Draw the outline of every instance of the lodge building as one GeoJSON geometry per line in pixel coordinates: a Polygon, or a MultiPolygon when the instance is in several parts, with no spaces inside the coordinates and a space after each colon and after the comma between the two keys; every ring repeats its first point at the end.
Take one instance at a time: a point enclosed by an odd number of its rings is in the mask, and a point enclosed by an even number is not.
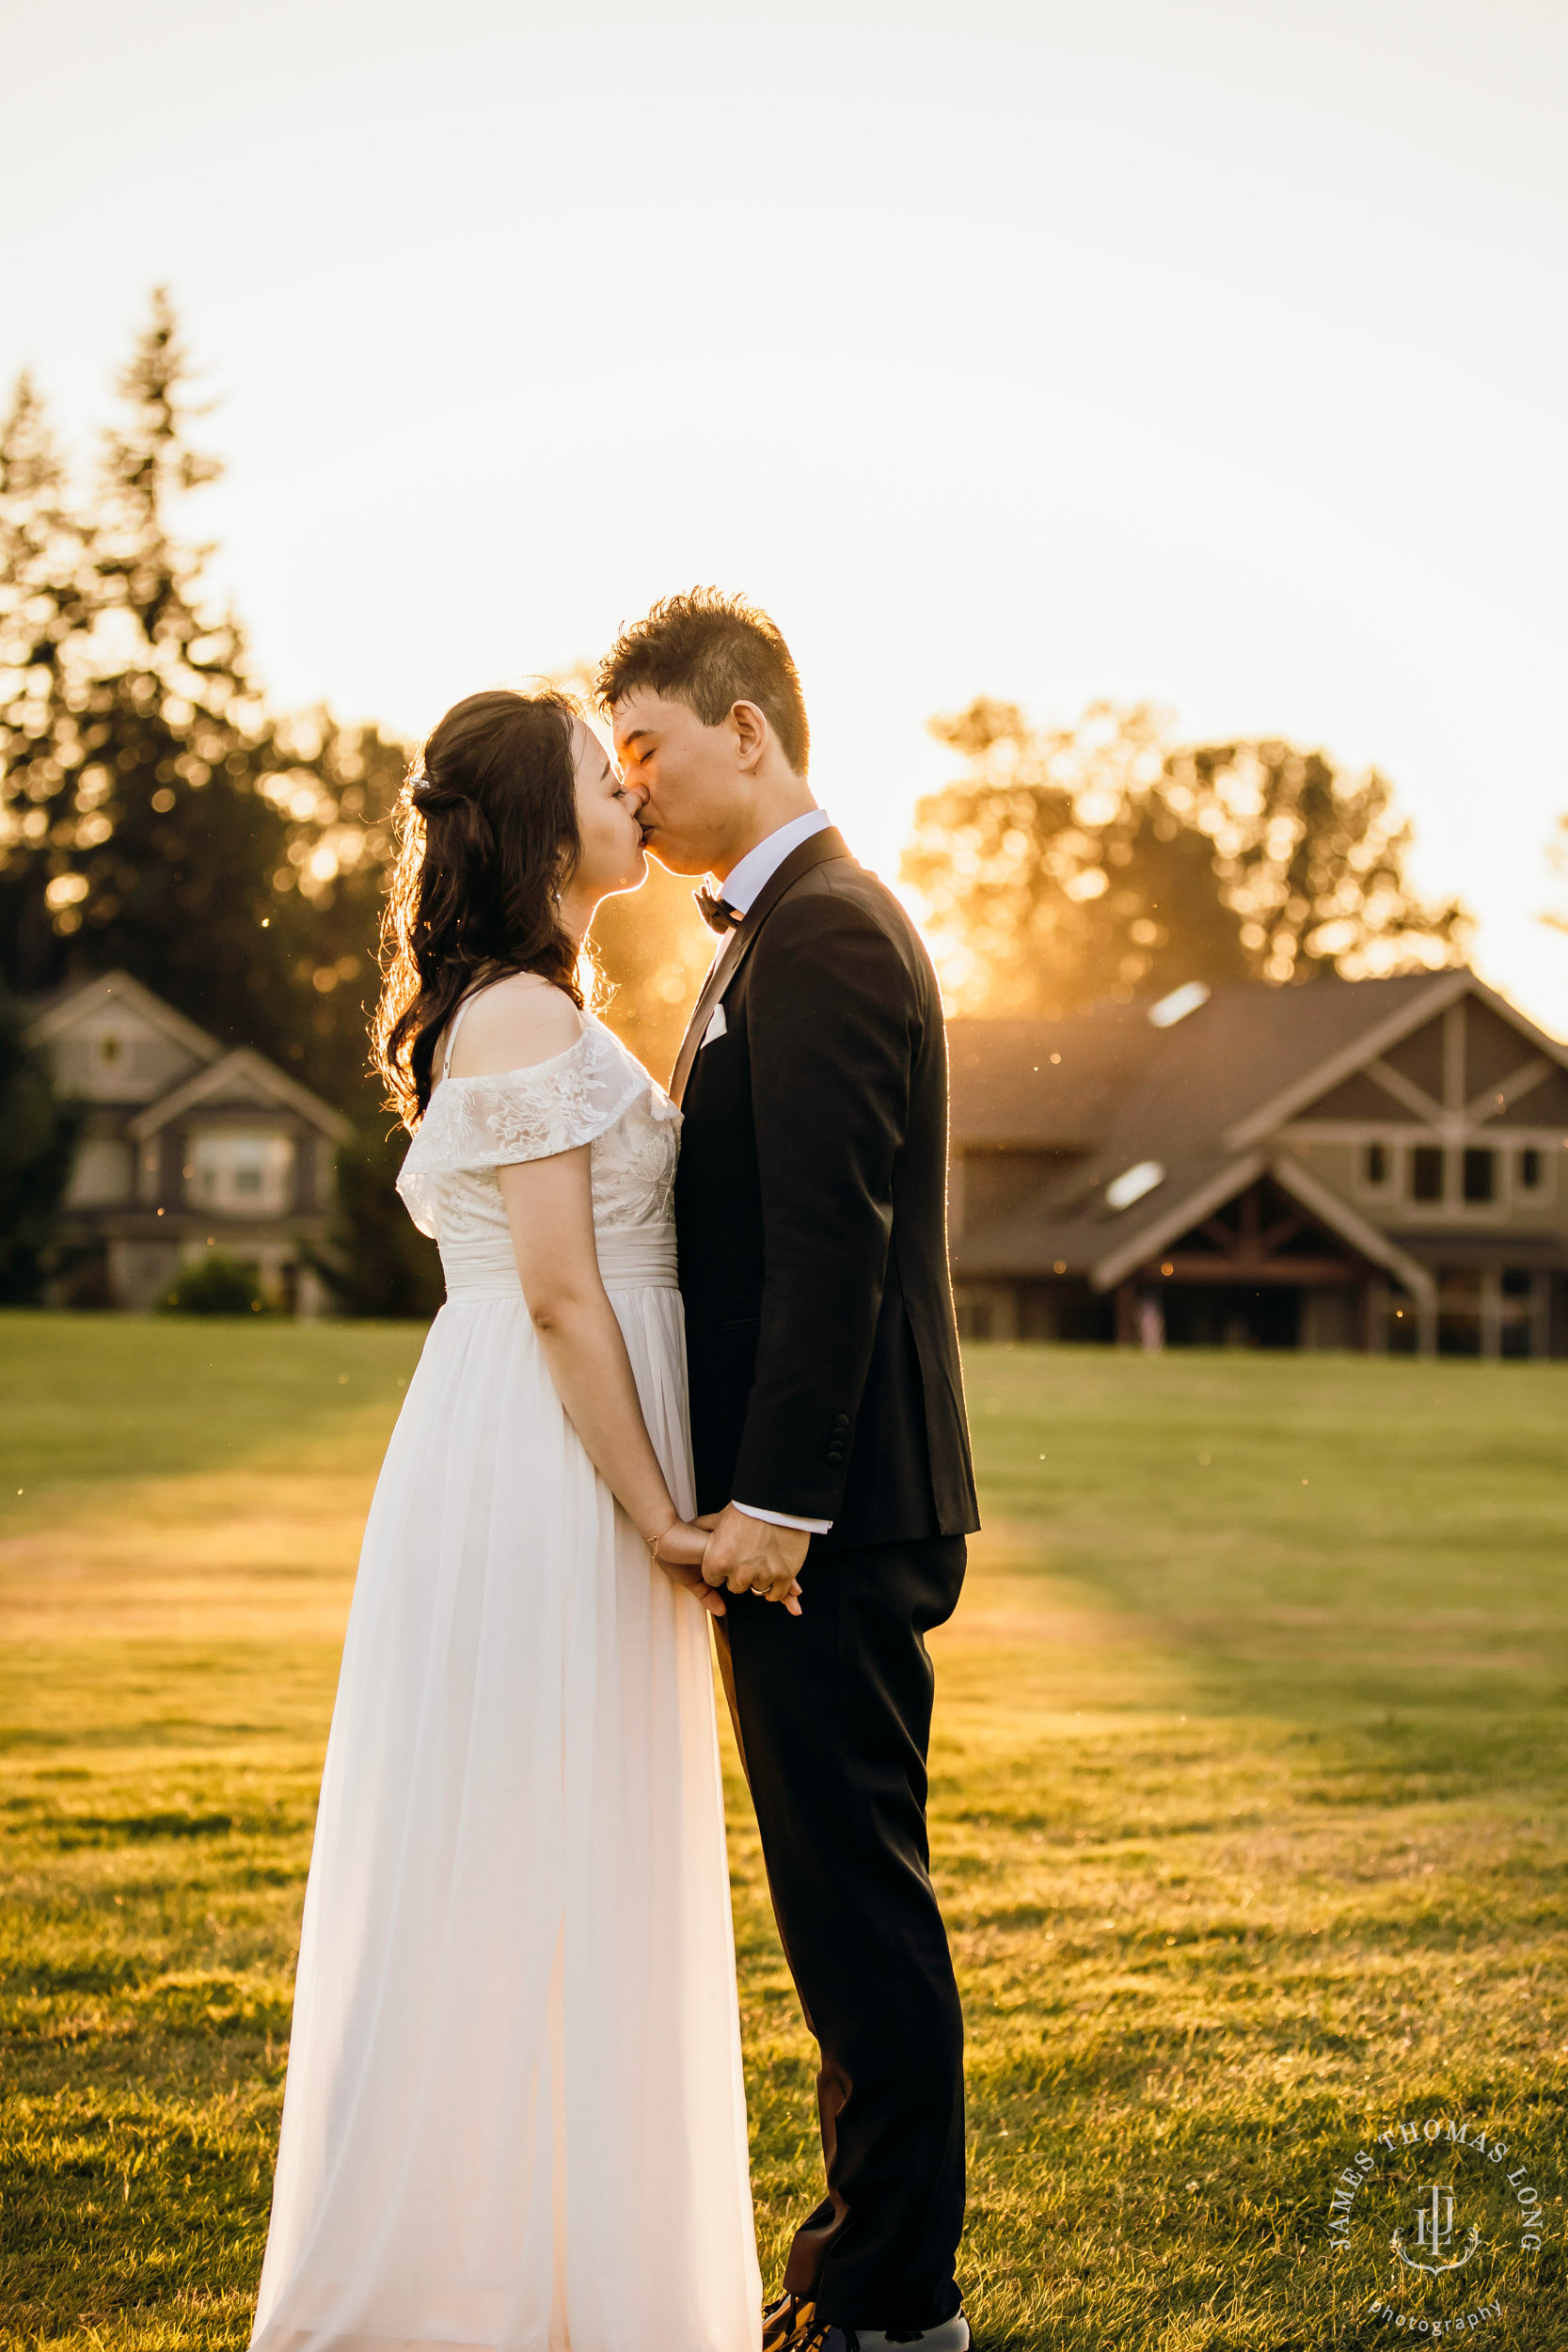
{"type": "MultiPolygon", "coordinates": [[[[1359,1349],[1512,1358],[1568,1355],[1568,1051],[1464,969],[1386,979],[1181,989],[1157,1005],[1104,1005],[1066,1019],[957,1019],[948,1025],[952,1079],[951,1237],[960,1328],[968,1338],[1359,1349]]],[[[279,1307],[309,1315],[325,1303],[309,1257],[326,1241],[341,1115],[257,1052],[227,1048],[126,974],[84,981],[35,1009],[30,1034],[50,1053],[58,1089],[79,1104],[84,1125],[59,1228],[67,1263],[56,1301],[144,1310],[156,1305],[183,1263],[217,1248],[247,1263],[279,1307]]]]}
{"type": "Polygon", "coordinates": [[[958,1019],[951,1024],[953,1263],[961,1329],[970,1337],[1407,1351],[1499,1359],[1568,1354],[1568,1047],[1543,1032],[1466,970],[1379,979],[1181,989],[1157,1006],[1103,1006],[1068,1019],[958,1019]]]}
{"type": "Polygon", "coordinates": [[[334,1150],[349,1130],[341,1115],[265,1057],[246,1048],[229,1049],[126,974],[113,973],[74,985],[34,1009],[28,1036],[48,1053],[57,1091],[79,1106],[84,1123],[58,1227],[64,1270],[53,1293],[56,1303],[147,1310],[157,1305],[183,1264],[218,1248],[245,1264],[279,1309],[307,1315],[323,1311],[323,1288],[308,1259],[325,1241],[333,1197],[334,1150]]]}

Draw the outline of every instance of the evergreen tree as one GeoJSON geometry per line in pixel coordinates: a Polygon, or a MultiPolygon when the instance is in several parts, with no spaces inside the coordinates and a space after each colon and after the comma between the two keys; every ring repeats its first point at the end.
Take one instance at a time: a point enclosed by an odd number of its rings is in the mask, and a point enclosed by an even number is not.
{"type": "Polygon", "coordinates": [[[24,1009],[0,988],[0,1305],[34,1303],[55,1263],[54,1222],[68,1180],[79,1126],[78,1115],[55,1097],[47,1057],[26,1042],[24,1009]]]}
{"type": "Polygon", "coordinates": [[[373,727],[343,728],[323,710],[279,724],[266,711],[236,621],[211,613],[201,594],[205,549],[185,545],[174,529],[178,502],[219,470],[191,441],[186,362],[168,299],[160,294],[120,383],[121,414],[106,440],[94,500],[85,512],[71,503],[36,394],[24,380],[0,435],[0,966],[13,987],[33,994],[94,971],[121,966],[225,1041],[253,1044],[353,1111],[372,1101],[366,1038],[391,813],[406,760],[405,748],[373,727]]]}
{"type": "Polygon", "coordinates": [[[427,1319],[440,1308],[444,1282],[436,1247],[414,1226],[394,1187],[408,1139],[385,1112],[370,1112],[356,1121],[353,1136],[337,1154],[337,1211],[325,1251],[310,1253],[310,1261],[333,1295],[338,1311],[355,1317],[427,1319]]]}
{"type": "Polygon", "coordinates": [[[189,445],[184,358],[167,298],[160,294],[120,384],[123,416],[106,438],[99,503],[85,542],[91,563],[91,621],[62,638],[42,744],[23,761],[8,747],[7,797],[24,792],[50,819],[24,869],[24,891],[47,911],[57,947],[52,973],[28,975],[34,984],[113,964],[125,968],[218,1036],[286,1054],[292,1024],[282,940],[272,937],[273,874],[286,863],[289,829],[261,786],[272,769],[269,723],[235,623],[208,616],[198,603],[204,549],[186,548],[173,535],[169,510],[180,495],[215,478],[218,467],[189,445]]]}
{"type": "Polygon", "coordinates": [[[0,430],[0,955],[12,986],[31,992],[49,984],[60,973],[60,943],[47,892],[56,848],[75,835],[67,813],[86,755],[78,726],[79,690],[72,680],[71,657],[93,630],[100,593],[90,532],[68,504],[61,464],[32,381],[24,373],[0,430]]]}
{"type": "Polygon", "coordinates": [[[1073,728],[1035,731],[1017,707],[981,698],[958,715],[932,720],[931,731],[965,759],[964,778],[919,803],[902,875],[925,895],[951,1004],[965,1010],[1059,1013],[1100,998],[1157,997],[1188,981],[1262,977],[1281,984],[1333,968],[1350,977],[1449,963],[1462,950],[1465,921],[1458,905],[1424,906],[1404,879],[1409,836],[1381,775],[1345,776],[1324,755],[1272,740],[1172,749],[1150,709],[1093,706],[1073,728]]]}

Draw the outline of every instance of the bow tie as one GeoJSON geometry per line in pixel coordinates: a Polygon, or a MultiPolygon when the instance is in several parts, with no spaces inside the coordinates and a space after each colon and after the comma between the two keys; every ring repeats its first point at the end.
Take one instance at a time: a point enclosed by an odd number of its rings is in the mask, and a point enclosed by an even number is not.
{"type": "Polygon", "coordinates": [[[721,936],[739,926],[744,915],[721,897],[717,897],[705,888],[700,888],[692,894],[694,901],[705,923],[721,936]]]}

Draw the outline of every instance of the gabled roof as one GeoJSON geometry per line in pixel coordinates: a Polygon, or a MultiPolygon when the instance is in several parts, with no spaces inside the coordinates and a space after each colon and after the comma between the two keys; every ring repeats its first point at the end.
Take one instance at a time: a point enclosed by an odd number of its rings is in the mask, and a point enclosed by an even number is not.
{"type": "Polygon", "coordinates": [[[29,1036],[40,1044],[52,1041],[76,1025],[87,1012],[98,1009],[107,1001],[118,1001],[204,1064],[216,1061],[225,1050],[222,1044],[125,972],[112,971],[67,987],[35,1014],[29,1025],[29,1036]]]}
{"type": "Polygon", "coordinates": [[[1415,1262],[1330,1189],[1312,1182],[1307,1201],[1295,1160],[1268,1147],[1287,1122],[1467,995],[1478,998],[1520,1033],[1522,1057],[1568,1067],[1568,1051],[1465,969],[1355,982],[1324,977],[1291,988],[1246,982],[1216,990],[1208,1002],[1164,1030],[1150,1023],[1148,1007],[1105,1008],[1061,1022],[956,1020],[950,1026],[954,1143],[975,1150],[998,1145],[1078,1152],[1077,1164],[1056,1176],[1042,1168],[1041,1190],[1028,1202],[956,1239],[955,1271],[970,1276],[1064,1267],[1108,1290],[1267,1169],[1358,1252],[1417,1289],[1428,1279],[1415,1262]],[[1159,1178],[1119,1213],[1108,1204],[1105,1188],[1119,1175],[1149,1163],[1159,1178]]]}
{"type": "MultiPolygon", "coordinates": [[[[1227,1139],[1240,1145],[1278,1128],[1342,1082],[1381,1057],[1420,1025],[1466,996],[1485,1004],[1519,1034],[1527,1054],[1532,1046],[1537,1057],[1568,1068],[1568,1046],[1549,1036],[1468,970],[1461,967],[1423,980],[1414,1000],[1368,1006],[1371,1018],[1352,1033],[1322,1062],[1293,1071],[1276,1070],[1267,1096],[1233,1124],[1227,1139]]],[[[1354,992],[1359,1000],[1364,993],[1399,988],[1398,980],[1328,983],[1332,990],[1354,992]]],[[[1280,994],[1311,996],[1325,984],[1320,983],[1280,994]]]]}
{"type": "Polygon", "coordinates": [[[333,1107],[253,1050],[239,1047],[170,1091],[128,1123],[127,1132],[138,1142],[156,1133],[174,1119],[204,1105],[213,1108],[249,1104],[295,1113],[339,1142],[346,1139],[351,1131],[348,1120],[333,1107]]]}
{"type": "Polygon", "coordinates": [[[949,1023],[950,1109],[954,1139],[973,1147],[1004,1146],[1058,1150],[1089,1148],[1104,1132],[1117,1099],[1141,1073],[1160,1042],[1144,1006],[1107,1005],[1056,1020],[1026,1018],[963,1018],[949,1023]]]}

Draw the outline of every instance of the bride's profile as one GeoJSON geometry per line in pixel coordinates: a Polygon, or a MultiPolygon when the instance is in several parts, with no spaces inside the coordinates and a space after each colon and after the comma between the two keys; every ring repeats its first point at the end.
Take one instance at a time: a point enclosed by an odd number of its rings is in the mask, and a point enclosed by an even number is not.
{"type": "Polygon", "coordinates": [[[597,901],[643,879],[639,807],[568,696],[549,691],[474,694],[441,720],[409,782],[388,916],[389,963],[375,1032],[380,1067],[412,1139],[398,1186],[418,1225],[439,1241],[447,1288],[390,1441],[366,1527],[327,1753],[303,1924],[283,2122],[253,2352],[391,2352],[456,2344],[523,2352],[755,2352],[760,2324],[708,1627],[690,1470],[683,1337],[671,1206],[680,1113],[582,1000],[578,954],[597,901]]]}

